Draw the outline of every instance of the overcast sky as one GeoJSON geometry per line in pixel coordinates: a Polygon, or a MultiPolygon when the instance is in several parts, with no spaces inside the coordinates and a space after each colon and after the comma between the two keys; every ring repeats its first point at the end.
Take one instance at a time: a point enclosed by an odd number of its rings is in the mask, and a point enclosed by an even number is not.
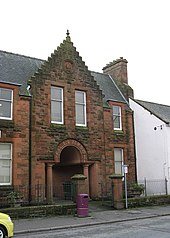
{"type": "Polygon", "coordinates": [[[56,48],[62,43],[66,36],[67,29],[69,29],[72,42],[90,70],[101,72],[103,67],[108,63],[120,57],[125,57],[128,61],[128,76],[129,84],[134,90],[135,98],[148,101],[170,105],[170,27],[170,0],[0,0],[0,20],[1,24],[0,45],[0,50],[21,54],[42,59],[47,59],[56,48]]]}

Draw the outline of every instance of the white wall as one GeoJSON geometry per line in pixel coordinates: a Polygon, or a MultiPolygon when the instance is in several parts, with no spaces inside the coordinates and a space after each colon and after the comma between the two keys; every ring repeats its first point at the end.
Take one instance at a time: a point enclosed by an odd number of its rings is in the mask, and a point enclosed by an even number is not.
{"type": "Polygon", "coordinates": [[[170,147],[170,128],[166,126],[166,124],[155,116],[136,103],[130,99],[130,106],[134,113],[134,121],[136,145],[137,169],[137,176],[138,180],[142,180],[146,177],[148,180],[159,179],[164,179],[169,177],[168,170],[170,174],[168,158],[170,153],[169,149],[170,147]]]}
{"type": "Polygon", "coordinates": [[[167,146],[167,155],[166,153],[167,158],[166,163],[167,161],[166,168],[166,177],[168,180],[168,194],[170,194],[170,127],[167,127],[167,142],[166,140],[167,146]]]}

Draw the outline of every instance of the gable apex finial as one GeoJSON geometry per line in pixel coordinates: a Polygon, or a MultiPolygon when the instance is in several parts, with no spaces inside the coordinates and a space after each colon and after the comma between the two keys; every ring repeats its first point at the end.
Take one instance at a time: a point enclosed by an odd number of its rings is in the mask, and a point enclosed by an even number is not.
{"type": "Polygon", "coordinates": [[[66,40],[70,42],[71,41],[70,34],[69,30],[68,29],[66,33],[67,37],[66,35],[66,40]]]}
{"type": "Polygon", "coordinates": [[[68,28],[67,31],[66,35],[69,36],[70,34],[68,28]]]}

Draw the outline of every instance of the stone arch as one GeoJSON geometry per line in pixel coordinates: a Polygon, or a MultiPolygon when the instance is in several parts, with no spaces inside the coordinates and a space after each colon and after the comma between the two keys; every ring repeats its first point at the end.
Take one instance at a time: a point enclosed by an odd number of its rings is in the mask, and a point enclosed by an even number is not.
{"type": "Polygon", "coordinates": [[[83,145],[79,142],[77,140],[71,139],[67,139],[63,141],[57,146],[57,147],[54,157],[54,159],[56,163],[60,163],[60,158],[61,152],[62,152],[64,148],[71,146],[76,148],[80,153],[81,157],[80,156],[81,160],[80,162],[83,163],[86,161],[87,161],[87,152],[83,145]]]}

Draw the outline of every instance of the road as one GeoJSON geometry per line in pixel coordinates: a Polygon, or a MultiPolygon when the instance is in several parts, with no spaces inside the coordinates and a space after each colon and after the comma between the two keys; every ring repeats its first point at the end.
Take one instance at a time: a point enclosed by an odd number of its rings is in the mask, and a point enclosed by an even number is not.
{"type": "Polygon", "coordinates": [[[36,238],[72,238],[127,238],[169,238],[170,236],[170,216],[162,216],[160,217],[145,219],[135,220],[131,221],[121,222],[109,224],[97,225],[79,228],[71,228],[59,230],[47,231],[36,233],[32,233],[20,235],[18,234],[13,237],[36,238]]]}

